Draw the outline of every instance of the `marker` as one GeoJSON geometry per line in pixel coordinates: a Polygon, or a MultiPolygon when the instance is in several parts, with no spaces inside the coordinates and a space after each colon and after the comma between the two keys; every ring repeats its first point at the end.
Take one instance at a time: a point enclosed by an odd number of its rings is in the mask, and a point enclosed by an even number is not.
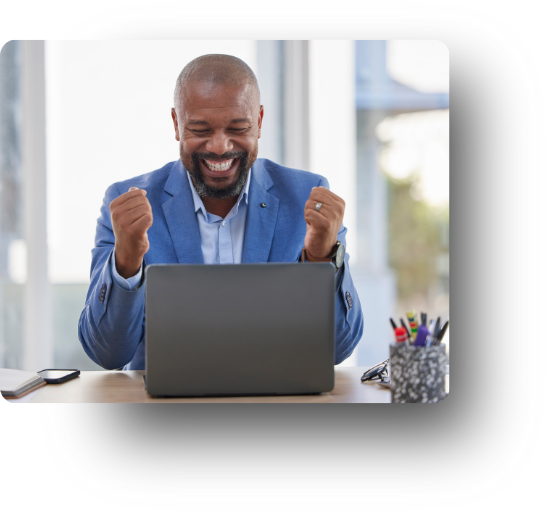
{"type": "Polygon", "coordinates": [[[395,335],[396,343],[405,343],[407,340],[407,334],[405,329],[401,327],[396,327],[395,331],[395,335]]]}
{"type": "Polygon", "coordinates": [[[415,338],[417,333],[418,327],[416,320],[416,314],[414,311],[410,311],[406,314],[409,321],[409,323],[411,331],[411,339],[409,340],[413,341],[415,338]]]}
{"type": "Polygon", "coordinates": [[[397,328],[397,326],[392,318],[390,318],[390,322],[392,326],[392,327],[395,331],[397,328]]]}
{"type": "Polygon", "coordinates": [[[405,329],[408,339],[411,339],[411,334],[410,334],[404,321],[401,317],[400,319],[400,322],[403,328],[405,329]]]}
{"type": "Polygon", "coordinates": [[[418,328],[418,324],[416,318],[416,313],[413,311],[407,313],[407,315],[411,332],[411,339],[410,337],[411,342],[413,342],[416,336],[418,328]]]}
{"type": "Polygon", "coordinates": [[[429,334],[427,326],[421,325],[418,328],[417,336],[416,336],[414,344],[416,346],[425,346],[426,342],[426,340],[429,334]]]}
{"type": "Polygon", "coordinates": [[[446,329],[447,331],[448,321],[444,324],[444,325],[433,338],[432,341],[432,345],[440,345],[441,340],[445,334],[446,329]]]}
{"type": "Polygon", "coordinates": [[[441,317],[438,317],[435,325],[433,335],[436,336],[439,332],[441,325],[441,317]]]}
{"type": "Polygon", "coordinates": [[[449,322],[448,319],[440,330],[437,337],[436,336],[437,342],[436,346],[437,345],[439,345],[444,336],[446,332],[448,327],[449,322]]]}
{"type": "Polygon", "coordinates": [[[427,314],[422,312],[421,313],[421,325],[426,326],[427,324],[427,314]]]}

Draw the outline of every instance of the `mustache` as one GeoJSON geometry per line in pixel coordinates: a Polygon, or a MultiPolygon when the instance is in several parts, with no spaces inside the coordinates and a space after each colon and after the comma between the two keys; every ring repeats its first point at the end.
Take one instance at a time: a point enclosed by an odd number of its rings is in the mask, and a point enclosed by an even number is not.
{"type": "Polygon", "coordinates": [[[199,153],[195,152],[192,156],[194,160],[195,159],[199,159],[213,161],[221,161],[230,160],[238,158],[246,158],[248,154],[245,152],[227,152],[221,155],[213,153],[199,153]]]}

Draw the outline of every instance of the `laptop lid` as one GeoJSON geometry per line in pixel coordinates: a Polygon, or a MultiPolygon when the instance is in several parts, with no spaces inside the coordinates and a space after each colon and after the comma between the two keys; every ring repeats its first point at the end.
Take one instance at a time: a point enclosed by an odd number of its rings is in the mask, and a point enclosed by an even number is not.
{"type": "Polygon", "coordinates": [[[301,394],[331,391],[334,385],[334,315],[335,273],[330,263],[308,263],[304,264],[177,265],[151,265],[146,267],[146,382],[148,394],[158,396],[196,396],[301,394]]]}

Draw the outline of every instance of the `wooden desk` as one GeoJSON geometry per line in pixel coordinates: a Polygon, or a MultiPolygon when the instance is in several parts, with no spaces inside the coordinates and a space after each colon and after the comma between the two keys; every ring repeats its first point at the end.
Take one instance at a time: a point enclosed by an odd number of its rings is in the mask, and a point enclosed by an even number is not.
{"type": "Polygon", "coordinates": [[[359,380],[367,369],[363,367],[343,367],[335,369],[335,389],[331,392],[318,395],[284,396],[223,397],[158,399],[150,397],[145,390],[143,378],[144,371],[82,371],[79,377],[60,385],[47,385],[38,390],[25,402],[23,398],[9,402],[60,403],[389,403],[391,399],[390,391],[373,383],[363,384],[359,380]]]}

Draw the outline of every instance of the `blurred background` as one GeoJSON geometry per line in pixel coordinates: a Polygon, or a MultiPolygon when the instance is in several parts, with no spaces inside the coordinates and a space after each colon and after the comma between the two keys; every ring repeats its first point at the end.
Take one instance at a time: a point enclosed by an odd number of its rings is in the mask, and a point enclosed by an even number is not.
{"type": "Polygon", "coordinates": [[[50,367],[100,370],[85,354],[78,340],[77,325],[87,292],[95,227],[105,190],[112,183],[154,170],[179,157],[170,115],[175,81],[182,68],[193,58],[208,53],[232,54],[246,61],[258,77],[265,114],[258,155],[288,166],[308,170],[328,177],[332,190],[346,201],[345,225],[349,229],[347,243],[351,272],[362,303],[366,331],[354,354],[343,365],[371,366],[387,358],[393,335],[388,319],[404,317],[410,308],[447,319],[449,315],[449,58],[447,48],[440,41],[327,41],[188,40],[184,41],[10,41],[0,52],[0,366],[35,371],[50,367]]]}

